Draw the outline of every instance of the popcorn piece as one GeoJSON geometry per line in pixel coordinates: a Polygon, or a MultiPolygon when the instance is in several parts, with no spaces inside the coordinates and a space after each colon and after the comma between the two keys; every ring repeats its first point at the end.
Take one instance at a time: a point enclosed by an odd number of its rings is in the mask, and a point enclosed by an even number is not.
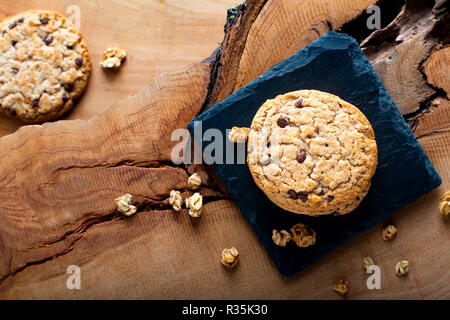
{"type": "Polygon", "coordinates": [[[227,249],[227,248],[222,251],[221,260],[220,259],[221,262],[225,267],[232,268],[236,266],[238,262],[238,256],[239,254],[236,248],[232,247],[233,248],[227,249]]]}
{"type": "Polygon", "coordinates": [[[311,228],[301,223],[299,223],[292,227],[290,230],[292,234],[293,241],[300,247],[307,247],[311,245],[314,245],[316,240],[316,232],[311,228]]]}
{"type": "Polygon", "coordinates": [[[188,186],[193,190],[197,190],[200,186],[202,182],[201,178],[197,173],[193,173],[188,179],[188,186]]]}
{"type": "Polygon", "coordinates": [[[233,127],[231,131],[229,133],[228,137],[231,142],[241,143],[245,143],[248,137],[250,130],[250,128],[242,127],[244,128],[234,127],[233,127]]]}
{"type": "Polygon", "coordinates": [[[126,56],[127,54],[125,50],[121,48],[117,47],[112,47],[106,49],[103,54],[103,61],[100,63],[103,68],[109,68],[116,69],[120,68],[121,65],[123,60],[126,56]]]}
{"type": "Polygon", "coordinates": [[[398,230],[395,226],[391,225],[390,225],[383,229],[383,240],[387,241],[390,240],[397,234],[398,230]]]}
{"type": "Polygon", "coordinates": [[[450,213],[450,191],[447,191],[441,198],[439,205],[440,212],[442,216],[448,216],[450,213]]]}
{"type": "Polygon", "coordinates": [[[335,291],[341,294],[341,295],[345,295],[348,291],[348,280],[340,280],[338,283],[333,286],[334,291],[335,291]]]}
{"type": "Polygon", "coordinates": [[[409,270],[409,262],[405,260],[398,262],[395,268],[395,272],[397,276],[403,276],[408,274],[409,270]]]}
{"type": "Polygon", "coordinates": [[[201,216],[202,210],[202,196],[198,193],[194,193],[191,197],[187,198],[186,199],[186,206],[189,210],[189,215],[192,217],[197,218],[201,216]]]}
{"type": "Polygon", "coordinates": [[[292,238],[291,234],[287,231],[285,230],[281,230],[280,232],[276,230],[273,230],[272,237],[272,239],[277,246],[280,246],[285,247],[287,242],[289,242],[292,238]]]}
{"type": "Polygon", "coordinates": [[[136,207],[132,205],[131,204],[132,195],[130,194],[126,194],[116,199],[115,200],[117,204],[119,212],[126,216],[130,216],[136,213],[136,207]]]}
{"type": "Polygon", "coordinates": [[[364,270],[368,271],[367,270],[367,268],[372,265],[374,265],[373,259],[370,257],[368,256],[363,258],[365,259],[363,260],[364,264],[364,270]]]}
{"type": "Polygon", "coordinates": [[[181,193],[178,191],[172,190],[170,193],[169,203],[173,208],[176,211],[181,211],[182,201],[181,193]]]}

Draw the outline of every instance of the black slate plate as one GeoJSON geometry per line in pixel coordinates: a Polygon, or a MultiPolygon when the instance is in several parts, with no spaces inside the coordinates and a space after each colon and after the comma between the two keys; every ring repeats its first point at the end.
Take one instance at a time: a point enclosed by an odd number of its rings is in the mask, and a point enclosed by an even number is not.
{"type": "MultiPolygon", "coordinates": [[[[292,275],[318,260],[325,255],[388,217],[398,210],[441,184],[441,180],[397,108],[355,40],[347,35],[330,32],[274,67],[209,110],[199,116],[190,123],[189,128],[192,135],[195,127],[200,128],[198,121],[201,121],[201,132],[211,128],[218,128],[224,135],[224,145],[226,140],[225,131],[235,126],[249,127],[258,108],[268,99],[287,92],[302,89],[315,89],[335,94],[358,107],[370,121],[374,129],[379,152],[379,164],[369,192],[359,207],[345,216],[308,217],[287,212],[273,204],[254,183],[246,164],[211,164],[213,168],[224,184],[282,274],[287,276],[292,275]],[[287,229],[299,222],[309,224],[317,233],[317,241],[315,246],[301,249],[291,242],[285,248],[276,246],[271,239],[273,229],[287,229]]],[[[204,142],[202,147],[205,148],[210,142],[204,142]]]]}

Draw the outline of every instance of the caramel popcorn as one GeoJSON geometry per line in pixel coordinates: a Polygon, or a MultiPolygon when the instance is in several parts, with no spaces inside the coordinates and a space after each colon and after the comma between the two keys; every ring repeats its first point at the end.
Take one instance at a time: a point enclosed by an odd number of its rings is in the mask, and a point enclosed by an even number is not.
{"type": "Polygon", "coordinates": [[[238,262],[238,256],[239,254],[236,248],[232,247],[233,248],[227,249],[227,248],[222,251],[221,260],[220,259],[221,262],[225,267],[232,268],[236,266],[238,262]]]}
{"type": "Polygon", "coordinates": [[[126,194],[116,199],[115,200],[117,204],[119,212],[126,216],[130,216],[136,213],[136,207],[132,205],[131,204],[132,195],[130,194],[126,194]]]}
{"type": "Polygon", "coordinates": [[[228,137],[231,142],[244,143],[245,143],[248,137],[250,130],[250,128],[242,127],[243,128],[237,127],[233,127],[231,131],[229,132],[228,137]]]}
{"type": "Polygon", "coordinates": [[[333,286],[334,291],[335,291],[341,294],[341,295],[345,295],[348,291],[348,280],[340,280],[338,283],[333,286]]]}
{"type": "Polygon", "coordinates": [[[181,211],[182,201],[181,193],[178,191],[172,190],[170,193],[169,203],[173,208],[176,211],[181,211]]]}
{"type": "Polygon", "coordinates": [[[395,268],[395,272],[397,276],[403,276],[408,274],[409,270],[409,262],[405,260],[398,262],[395,268]]]}
{"type": "Polygon", "coordinates": [[[272,237],[273,242],[278,246],[280,246],[285,247],[287,242],[289,242],[292,238],[291,234],[288,231],[284,230],[279,231],[275,230],[273,230],[272,237]]]}
{"type": "Polygon", "coordinates": [[[112,47],[106,49],[103,54],[103,61],[100,63],[103,68],[109,68],[116,69],[120,67],[123,60],[126,56],[127,54],[125,50],[121,48],[117,47],[112,47]]]}
{"type": "Polygon", "coordinates": [[[366,258],[365,256],[363,260],[364,264],[364,270],[367,270],[368,267],[372,265],[374,265],[373,259],[371,257],[367,256],[366,258]]]}
{"type": "Polygon", "coordinates": [[[316,232],[311,228],[301,223],[299,223],[292,227],[290,230],[291,231],[293,240],[298,246],[303,247],[307,247],[311,245],[314,245],[316,240],[316,232]]]}
{"type": "Polygon", "coordinates": [[[397,234],[398,230],[395,226],[391,225],[390,225],[383,229],[383,240],[387,241],[390,240],[397,234]]]}
{"type": "Polygon", "coordinates": [[[186,206],[189,210],[189,214],[190,216],[195,218],[200,217],[200,216],[202,212],[202,196],[198,193],[194,193],[192,196],[186,199],[186,206]]]}
{"type": "Polygon", "coordinates": [[[442,216],[448,216],[450,213],[450,191],[447,191],[441,198],[441,200],[439,204],[439,208],[442,216]]]}
{"type": "Polygon", "coordinates": [[[202,182],[201,178],[197,173],[193,173],[188,179],[188,185],[190,189],[195,190],[199,188],[202,182]]]}

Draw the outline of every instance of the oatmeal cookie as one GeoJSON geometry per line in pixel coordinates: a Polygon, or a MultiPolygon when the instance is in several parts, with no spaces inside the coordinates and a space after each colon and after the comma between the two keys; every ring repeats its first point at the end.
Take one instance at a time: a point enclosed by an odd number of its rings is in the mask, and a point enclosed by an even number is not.
{"type": "Polygon", "coordinates": [[[257,112],[252,122],[248,140],[248,151],[247,162],[254,181],[270,200],[282,208],[295,213],[315,216],[329,214],[346,214],[357,207],[369,190],[371,178],[376,170],[377,162],[377,147],[373,130],[368,120],[359,109],[334,95],[314,90],[301,90],[288,93],[266,101],[257,112]]]}
{"type": "Polygon", "coordinates": [[[19,119],[25,122],[36,123],[52,120],[57,118],[72,108],[76,99],[80,97],[85,88],[91,69],[91,64],[85,41],[70,21],[57,12],[40,10],[28,11],[7,18],[0,22],[0,112],[19,119]]]}

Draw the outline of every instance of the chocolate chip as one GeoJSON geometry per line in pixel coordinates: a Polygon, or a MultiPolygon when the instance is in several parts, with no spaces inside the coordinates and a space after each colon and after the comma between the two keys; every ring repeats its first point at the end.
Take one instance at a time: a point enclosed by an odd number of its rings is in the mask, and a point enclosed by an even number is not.
{"type": "Polygon", "coordinates": [[[321,190],[318,195],[321,196],[325,194],[324,190],[321,190]]]}
{"type": "Polygon", "coordinates": [[[308,199],[308,194],[300,192],[299,191],[298,196],[302,202],[306,202],[308,199]]]}
{"type": "Polygon", "coordinates": [[[69,98],[65,93],[64,95],[63,93],[62,98],[63,103],[66,103],[69,99],[69,98]]]}
{"type": "Polygon", "coordinates": [[[31,106],[35,109],[37,109],[39,106],[39,99],[34,99],[32,102],[31,106]]]}
{"type": "Polygon", "coordinates": [[[74,46],[72,45],[66,45],[66,48],[69,50],[73,50],[74,48],[74,46]]]}
{"type": "Polygon", "coordinates": [[[4,36],[5,35],[7,31],[6,30],[2,30],[2,36],[4,36]]]}
{"type": "Polygon", "coordinates": [[[17,115],[15,114],[17,114],[15,109],[11,108],[9,110],[10,115],[15,116],[17,115]]]}
{"type": "Polygon", "coordinates": [[[290,198],[295,200],[298,199],[298,195],[295,190],[291,189],[288,192],[290,198]]]}
{"type": "Polygon", "coordinates": [[[299,108],[303,107],[303,100],[301,97],[300,99],[296,101],[295,105],[298,109],[299,108]]]}
{"type": "Polygon", "coordinates": [[[326,142],[325,146],[328,147],[329,146],[326,142]]]}
{"type": "Polygon", "coordinates": [[[24,22],[24,18],[22,17],[18,19],[17,22],[19,23],[23,23],[24,22]]]}
{"type": "Polygon", "coordinates": [[[327,197],[327,201],[330,202],[334,199],[334,196],[331,195],[327,197]]]}
{"type": "Polygon", "coordinates": [[[78,58],[75,60],[75,64],[79,67],[81,67],[83,63],[83,59],[82,58],[78,58]]]}
{"type": "Polygon", "coordinates": [[[44,17],[42,18],[41,16],[40,21],[41,23],[45,25],[45,23],[46,25],[49,21],[48,17],[44,17]]]}
{"type": "Polygon", "coordinates": [[[47,46],[51,44],[53,41],[53,37],[50,35],[46,35],[43,40],[44,42],[47,46]]]}
{"type": "Polygon", "coordinates": [[[13,74],[14,73],[18,73],[19,71],[19,69],[14,67],[12,67],[13,74]]]}
{"type": "Polygon", "coordinates": [[[14,48],[15,46],[16,45],[18,41],[14,40],[12,40],[11,43],[11,44],[14,48]]]}
{"type": "Polygon", "coordinates": [[[12,29],[16,27],[17,26],[17,22],[16,21],[12,23],[8,26],[10,28],[8,29],[12,29]]]}
{"type": "Polygon", "coordinates": [[[286,127],[287,126],[289,122],[288,119],[284,118],[285,117],[280,117],[277,121],[278,126],[282,128],[286,127]]]}
{"type": "Polygon", "coordinates": [[[73,90],[73,84],[66,83],[62,84],[62,85],[65,90],[65,91],[70,92],[74,91],[73,90]]]}
{"type": "Polygon", "coordinates": [[[296,158],[299,163],[303,163],[305,161],[306,157],[306,151],[302,150],[298,153],[298,154],[296,158]]]}
{"type": "Polygon", "coordinates": [[[267,148],[270,148],[271,144],[270,140],[268,143],[267,141],[267,148]]]}

